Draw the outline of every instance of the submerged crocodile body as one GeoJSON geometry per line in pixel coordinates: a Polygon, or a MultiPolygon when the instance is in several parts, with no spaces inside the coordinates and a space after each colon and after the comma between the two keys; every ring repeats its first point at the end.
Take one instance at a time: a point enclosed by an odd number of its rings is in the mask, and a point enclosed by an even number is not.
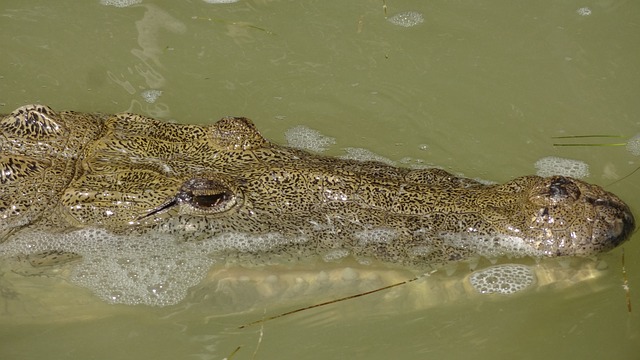
{"type": "Polygon", "coordinates": [[[56,111],[42,105],[27,105],[0,119],[0,245],[18,235],[25,236],[32,232],[67,233],[92,227],[116,234],[168,233],[186,240],[207,239],[224,233],[279,234],[276,242],[232,247],[229,251],[298,256],[350,255],[360,259],[376,259],[390,263],[421,267],[466,259],[472,256],[588,256],[609,250],[627,239],[636,225],[629,209],[618,197],[596,186],[572,178],[525,176],[500,185],[486,185],[469,179],[456,177],[442,170],[397,168],[376,162],[364,162],[326,157],[271,143],[262,137],[249,119],[226,117],[209,126],[172,124],[129,113],[113,115],[56,111]]]}

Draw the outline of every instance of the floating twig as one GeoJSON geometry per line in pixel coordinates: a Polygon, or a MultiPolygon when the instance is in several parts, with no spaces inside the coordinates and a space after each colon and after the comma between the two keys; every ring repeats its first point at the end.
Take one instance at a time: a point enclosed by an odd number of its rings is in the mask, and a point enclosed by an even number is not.
{"type": "Polygon", "coordinates": [[[628,174],[619,179],[618,179],[607,185],[605,186],[608,187],[609,187],[631,176],[637,172],[639,169],[640,171],[640,167],[638,167],[628,174]]]}
{"type": "MultiPolygon", "coordinates": [[[[559,147],[576,147],[580,146],[585,147],[593,147],[597,146],[602,147],[608,147],[627,146],[628,143],[623,143],[554,143],[551,145],[559,147]]],[[[579,135],[557,136],[552,136],[553,139],[573,139],[596,138],[621,138],[624,136],[617,135],[613,135],[599,134],[597,135],[579,135]]],[[[628,174],[619,179],[618,179],[611,183],[605,187],[609,187],[629,177],[638,171],[640,167],[638,167],[628,174]]]]}
{"type": "MultiPolygon", "coordinates": [[[[578,135],[556,136],[552,136],[551,139],[575,139],[598,138],[623,138],[619,135],[595,134],[593,135],[578,135]]],[[[625,146],[628,144],[626,143],[554,143],[553,146],[625,146]]]]}
{"type": "Polygon", "coordinates": [[[228,357],[223,358],[223,360],[231,360],[235,355],[241,348],[241,346],[237,346],[235,350],[230,353],[228,357]]]}
{"type": "Polygon", "coordinates": [[[238,328],[241,329],[254,325],[262,323],[299,312],[332,304],[339,302],[356,298],[368,295],[395,287],[413,282],[425,276],[431,275],[435,270],[434,271],[424,274],[415,277],[401,282],[396,283],[372,290],[324,302],[311,305],[286,312],[251,322],[247,324],[239,326],[238,328]]]}
{"type": "Polygon", "coordinates": [[[554,143],[553,146],[565,147],[572,146],[621,146],[625,146],[628,144],[626,143],[554,143]]]}
{"type": "Polygon", "coordinates": [[[552,136],[552,138],[557,139],[561,139],[580,138],[622,138],[622,136],[620,135],[611,135],[601,134],[597,134],[595,135],[576,135],[556,136],[552,136]]]}

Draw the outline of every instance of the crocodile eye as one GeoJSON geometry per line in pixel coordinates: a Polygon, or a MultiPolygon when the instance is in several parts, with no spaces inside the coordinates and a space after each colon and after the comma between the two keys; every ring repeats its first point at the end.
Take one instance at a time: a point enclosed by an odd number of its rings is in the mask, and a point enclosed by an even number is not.
{"type": "Polygon", "coordinates": [[[236,204],[236,195],[227,183],[227,179],[223,179],[221,176],[211,175],[211,176],[192,178],[184,183],[177,197],[180,203],[185,203],[189,205],[193,208],[199,210],[209,213],[223,212],[228,210],[236,204]]]}
{"type": "Polygon", "coordinates": [[[234,181],[223,174],[208,174],[187,180],[182,186],[176,195],[138,219],[141,220],[162,213],[166,216],[170,210],[176,208],[178,213],[200,216],[207,216],[225,212],[243,203],[242,193],[234,186],[234,181]]]}
{"type": "Polygon", "coordinates": [[[191,205],[195,205],[193,206],[204,209],[210,209],[218,207],[225,202],[229,200],[233,196],[225,192],[220,193],[204,194],[192,194],[191,201],[191,205]]]}

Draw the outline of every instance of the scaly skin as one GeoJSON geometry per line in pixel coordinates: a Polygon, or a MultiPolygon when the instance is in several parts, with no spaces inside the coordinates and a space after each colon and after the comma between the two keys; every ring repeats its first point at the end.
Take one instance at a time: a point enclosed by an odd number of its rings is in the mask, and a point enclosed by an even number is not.
{"type": "Polygon", "coordinates": [[[187,240],[203,239],[223,233],[278,234],[280,240],[243,249],[229,248],[230,252],[246,251],[263,254],[305,256],[348,253],[358,258],[372,258],[391,263],[420,267],[465,259],[471,256],[588,256],[609,250],[626,240],[634,229],[634,219],[629,209],[620,199],[598,187],[573,178],[525,176],[500,185],[486,185],[436,169],[414,170],[389,166],[375,162],[363,162],[325,157],[274,144],[264,139],[249,119],[228,117],[208,126],[171,124],[132,114],[111,115],[55,111],[44,105],[27,105],[2,118],[0,144],[0,244],[18,233],[72,231],[84,228],[101,228],[118,234],[156,232],[166,232],[187,240]]]}

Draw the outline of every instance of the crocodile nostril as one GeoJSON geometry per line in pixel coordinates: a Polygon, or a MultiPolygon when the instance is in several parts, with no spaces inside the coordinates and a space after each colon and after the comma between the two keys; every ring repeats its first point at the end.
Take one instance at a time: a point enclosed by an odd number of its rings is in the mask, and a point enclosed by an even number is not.
{"type": "Polygon", "coordinates": [[[562,199],[570,198],[575,200],[579,198],[581,193],[578,187],[570,179],[563,177],[558,176],[553,178],[548,186],[548,194],[552,199],[557,200],[564,200],[562,199]]]}
{"type": "Polygon", "coordinates": [[[568,194],[566,188],[564,187],[564,183],[555,182],[551,184],[550,183],[549,189],[550,195],[554,197],[564,197],[568,196],[568,194]]]}

